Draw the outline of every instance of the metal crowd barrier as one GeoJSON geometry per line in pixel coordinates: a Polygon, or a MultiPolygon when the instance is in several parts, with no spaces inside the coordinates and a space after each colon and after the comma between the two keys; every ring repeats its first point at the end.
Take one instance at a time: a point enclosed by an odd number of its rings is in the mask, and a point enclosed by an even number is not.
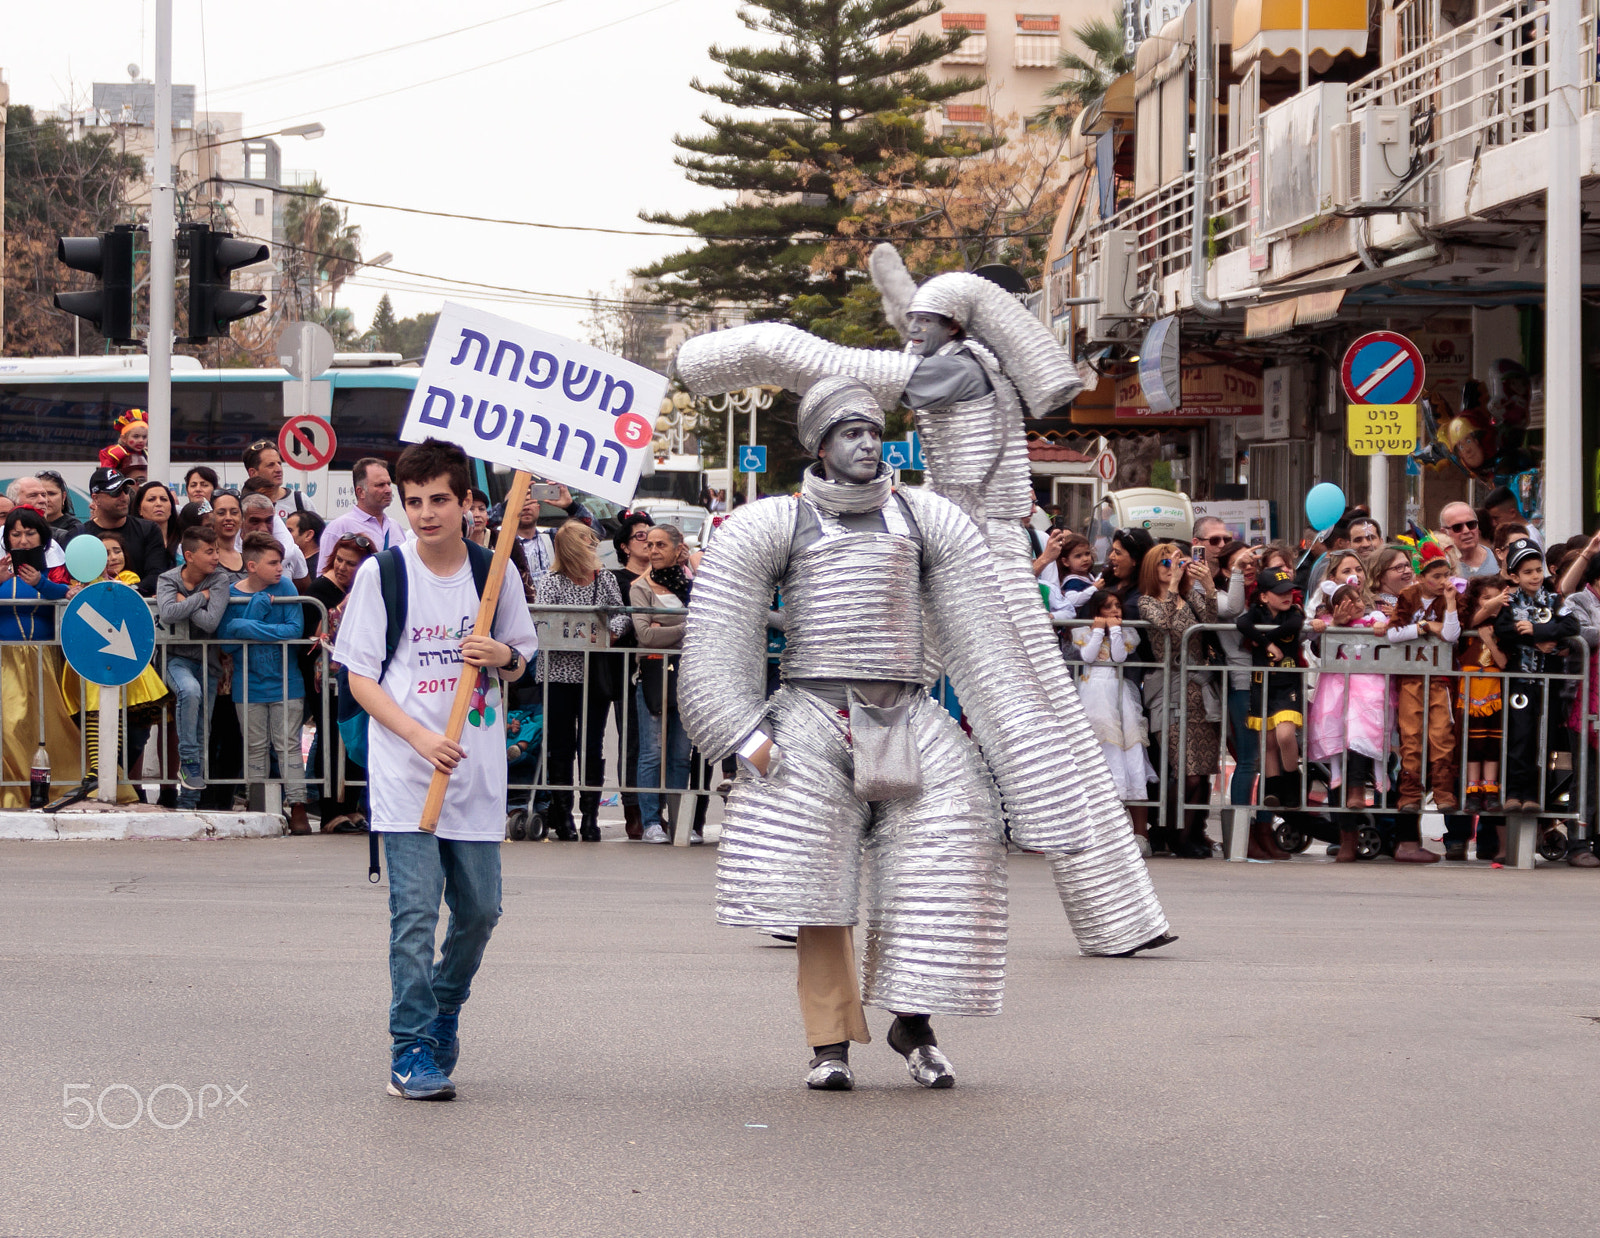
{"type": "MultiPolygon", "coordinates": [[[[1595,704],[1589,693],[1589,648],[1580,636],[1568,639],[1569,657],[1580,657],[1579,670],[1541,673],[1454,668],[1453,645],[1433,637],[1394,643],[1366,628],[1328,628],[1323,631],[1317,667],[1249,668],[1252,677],[1260,675],[1263,702],[1276,676],[1300,679],[1303,721],[1299,734],[1301,802],[1279,806],[1278,812],[1315,813],[1339,819],[1398,814],[1400,750],[1392,745],[1396,735],[1395,702],[1405,681],[1420,689],[1422,709],[1418,776],[1424,809],[1432,795],[1430,722],[1434,681],[1446,682],[1454,743],[1456,809],[1446,816],[1471,816],[1465,809],[1468,782],[1466,753],[1470,718],[1462,706],[1462,684],[1475,679],[1498,682],[1501,705],[1499,772],[1503,797],[1509,772],[1511,706],[1516,698],[1531,698],[1530,687],[1543,698],[1538,723],[1538,812],[1506,814],[1507,860],[1520,868],[1532,868],[1541,819],[1582,823],[1588,820],[1588,729],[1596,725],[1595,704]],[[1316,691],[1325,677],[1342,677],[1347,708],[1354,676],[1384,676],[1383,749],[1374,761],[1380,797],[1373,806],[1348,806],[1343,802],[1312,803],[1307,793],[1311,784],[1308,742],[1316,691]],[[1575,735],[1565,724],[1572,696],[1575,692],[1584,727],[1575,735]],[[1571,771],[1570,785],[1551,776],[1571,771]]],[[[1244,859],[1250,807],[1224,804],[1225,849],[1229,859],[1244,859]]],[[[1192,674],[1226,675],[1243,667],[1191,664],[1187,636],[1181,643],[1178,670],[1181,682],[1192,674]]],[[[1186,691],[1178,698],[1180,768],[1184,768],[1191,734],[1186,691]]],[[[1267,735],[1264,727],[1235,737],[1236,748],[1248,739],[1257,744],[1257,778],[1264,778],[1267,735]]],[[[1226,752],[1228,714],[1224,690],[1220,724],[1202,719],[1200,726],[1219,725],[1219,752],[1226,752]]],[[[1236,633],[1233,623],[1195,625],[1190,631],[1236,633]]],[[[1205,804],[1183,802],[1179,809],[1211,809],[1215,795],[1205,804]]]]}
{"type": "MultiPolygon", "coordinates": [[[[1588,816],[1590,756],[1584,734],[1573,735],[1562,721],[1575,692],[1586,730],[1600,725],[1589,691],[1588,648],[1579,637],[1569,643],[1582,657],[1580,670],[1539,674],[1454,669],[1450,647],[1434,639],[1395,644],[1364,629],[1326,629],[1319,667],[1251,669],[1190,661],[1190,634],[1236,632],[1228,623],[1196,625],[1157,658],[1149,653],[1150,624],[1127,619],[1122,628],[1144,638],[1124,663],[1066,661],[1080,681],[1091,670],[1112,669],[1119,682],[1132,675],[1145,695],[1150,676],[1164,676],[1164,691],[1146,717],[1158,794],[1127,805],[1182,830],[1186,810],[1220,811],[1227,858],[1243,860],[1251,813],[1317,813],[1336,819],[1397,813],[1393,718],[1383,722],[1384,746],[1375,771],[1391,785],[1371,807],[1311,801],[1306,724],[1299,731],[1302,801],[1267,810],[1255,804],[1234,804],[1219,780],[1204,802],[1188,802],[1181,779],[1192,737],[1187,691],[1169,690],[1198,674],[1216,681],[1217,717],[1197,724],[1218,727],[1218,754],[1227,753],[1230,676],[1236,672],[1301,678],[1304,721],[1308,725],[1319,680],[1342,677],[1348,703],[1352,676],[1384,675],[1386,710],[1392,712],[1399,679],[1420,680],[1423,706],[1421,770],[1424,797],[1429,791],[1428,714],[1433,680],[1448,682],[1452,712],[1459,715],[1460,680],[1497,680],[1502,702],[1499,773],[1504,786],[1510,745],[1506,706],[1533,683],[1543,695],[1538,748],[1540,813],[1509,815],[1508,861],[1531,868],[1540,819],[1582,823],[1588,816]],[[1571,783],[1551,777],[1571,771],[1571,783]]],[[[514,763],[509,783],[507,814],[529,811],[553,792],[573,795],[574,820],[580,817],[579,795],[661,796],[673,843],[687,845],[693,819],[713,795],[719,775],[690,745],[672,708],[651,712],[645,699],[644,678],[657,676],[667,701],[680,656],[678,650],[613,645],[608,620],[652,615],[681,616],[680,609],[583,609],[530,605],[542,649],[534,667],[503,698],[507,707],[543,719],[539,748],[514,763]],[[577,709],[551,709],[552,677],[541,674],[550,654],[565,663],[555,674],[571,675],[577,709]],[[572,772],[561,780],[551,777],[551,736],[557,726],[573,751],[572,772]],[[647,736],[654,737],[658,771],[647,781],[637,775],[647,736]],[[603,770],[584,757],[591,727],[597,736],[603,770]],[[619,759],[605,762],[611,742],[619,759]]],[[[287,691],[289,659],[311,649],[301,725],[291,729],[296,740],[309,723],[318,735],[303,777],[309,804],[315,787],[328,812],[366,783],[361,770],[349,764],[337,727],[333,669],[327,647],[318,636],[275,642],[245,642],[174,634],[158,623],[155,667],[171,691],[166,664],[171,646],[239,646],[244,691],[238,704],[248,705],[249,658],[272,643],[287,691]]],[[[0,651],[35,650],[11,666],[33,677],[33,702],[61,684],[60,619],[66,601],[0,598],[0,613],[50,608],[54,635],[48,640],[0,643],[0,651]]],[[[125,697],[119,716],[118,756],[144,759],[125,781],[173,784],[178,774],[173,692],[154,725],[156,776],[150,776],[146,749],[127,751],[147,725],[131,719],[125,697]]],[[[279,810],[286,771],[263,778],[248,779],[248,735],[238,768],[215,769],[208,742],[201,755],[206,784],[250,785],[253,808],[279,810]]],[[[1456,717],[1456,799],[1464,805],[1468,783],[1463,717],[1456,717]]],[[[1257,779],[1264,777],[1267,734],[1257,729],[1234,736],[1236,748],[1255,743],[1257,779]]],[[[273,598],[272,605],[315,608],[318,632],[326,629],[327,612],[313,597],[273,598]]],[[[0,795],[26,803],[29,781],[0,773],[0,795]]],[[[86,775],[92,762],[86,727],[79,727],[76,769],[86,775]]],[[[1066,648],[1089,619],[1053,620],[1066,648]]],[[[9,732],[14,701],[0,693],[0,726],[9,732]]],[[[65,708],[88,719],[87,686],[65,708]]],[[[210,657],[200,662],[202,693],[210,692],[210,657]]],[[[37,743],[48,739],[42,711],[33,725],[37,743]]],[[[58,752],[51,749],[53,786],[59,791],[58,752]]],[[[231,699],[231,682],[218,683],[218,703],[231,699]]],[[[769,690],[775,686],[777,654],[769,655],[769,690]]],[[[1224,759],[1212,776],[1226,773],[1224,759]]]]}

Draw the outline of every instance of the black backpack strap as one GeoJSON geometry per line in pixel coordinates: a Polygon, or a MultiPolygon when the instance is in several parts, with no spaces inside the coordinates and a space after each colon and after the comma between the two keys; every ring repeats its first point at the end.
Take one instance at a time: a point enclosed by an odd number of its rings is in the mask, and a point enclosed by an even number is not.
{"type": "Polygon", "coordinates": [[[369,883],[376,884],[380,882],[381,876],[379,832],[371,829],[369,823],[369,864],[368,877],[369,883]]]}

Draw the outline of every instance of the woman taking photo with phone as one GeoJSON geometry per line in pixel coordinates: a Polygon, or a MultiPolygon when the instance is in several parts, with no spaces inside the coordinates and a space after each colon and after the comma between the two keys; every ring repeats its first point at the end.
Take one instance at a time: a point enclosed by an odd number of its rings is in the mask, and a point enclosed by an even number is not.
{"type": "MultiPolygon", "coordinates": [[[[1144,699],[1153,723],[1152,743],[1165,711],[1164,739],[1169,783],[1182,789],[1182,803],[1197,805],[1184,811],[1181,827],[1176,812],[1177,798],[1168,800],[1174,807],[1167,823],[1170,848],[1175,855],[1209,859],[1213,845],[1205,832],[1211,775],[1218,767],[1219,747],[1217,727],[1207,721],[1204,694],[1199,675],[1183,676],[1186,706],[1181,710],[1167,670],[1151,670],[1144,679],[1144,699]],[[1177,768],[1182,752],[1183,769],[1177,768]]],[[[1148,624],[1153,661],[1170,661],[1175,676],[1179,662],[1177,642],[1187,640],[1186,656],[1189,666],[1205,665],[1204,634],[1190,631],[1197,624],[1218,622],[1216,590],[1209,569],[1173,543],[1161,543],[1144,556],[1141,568],[1139,614],[1148,624]]]]}

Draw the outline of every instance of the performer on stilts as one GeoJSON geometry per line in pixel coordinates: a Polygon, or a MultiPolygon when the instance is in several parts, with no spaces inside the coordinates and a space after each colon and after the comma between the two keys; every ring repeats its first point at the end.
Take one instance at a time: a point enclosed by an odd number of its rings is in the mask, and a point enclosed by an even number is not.
{"type": "Polygon", "coordinates": [[[1051,853],[1054,880],[1080,948],[1087,955],[1126,955],[1174,941],[1133,836],[1132,827],[1084,713],[1039,596],[1021,520],[1029,514],[1032,496],[1023,418],[1024,404],[1043,413],[1068,401],[1082,387],[1070,359],[1050,334],[1012,295],[981,277],[963,273],[941,275],[917,288],[891,246],[878,246],[871,263],[888,318],[908,336],[906,353],[840,347],[783,324],[760,324],[699,336],[685,343],[676,362],[679,377],[695,392],[708,394],[768,382],[803,391],[826,374],[851,375],[868,387],[885,410],[903,402],[915,411],[927,461],[929,488],[951,499],[971,517],[984,536],[1007,609],[1033,667],[1032,681],[1044,691],[1064,733],[1092,838],[1079,854],[1051,853]]]}
{"type": "MultiPolygon", "coordinates": [[[[881,463],[882,401],[859,382],[836,376],[811,384],[799,412],[800,442],[820,459],[804,475],[801,494],[745,505],[724,523],[701,565],[687,618],[678,706],[694,743],[711,762],[737,751],[742,768],[730,795],[718,855],[717,915],[722,924],[763,928],[798,926],[798,988],[812,1061],[806,1083],[819,1090],[852,1088],[849,1043],[870,1041],[862,1001],[895,1013],[887,1038],[922,1087],[949,1088],[956,1076],[931,1027],[932,1015],[995,1015],[1002,1001],[1007,921],[1004,846],[997,782],[1016,838],[1039,849],[1070,853],[1089,842],[1065,733],[1027,664],[1027,654],[1007,613],[987,549],[976,527],[956,505],[928,491],[892,489],[892,472],[881,463]],[[926,662],[938,647],[984,755],[926,691],[926,662]],[[782,688],[766,699],[766,623],[770,597],[781,587],[787,619],[782,688]],[[865,915],[864,972],[857,983],[852,928],[865,915]]],[[[722,359],[698,372],[697,386],[730,381],[722,359]]]]}

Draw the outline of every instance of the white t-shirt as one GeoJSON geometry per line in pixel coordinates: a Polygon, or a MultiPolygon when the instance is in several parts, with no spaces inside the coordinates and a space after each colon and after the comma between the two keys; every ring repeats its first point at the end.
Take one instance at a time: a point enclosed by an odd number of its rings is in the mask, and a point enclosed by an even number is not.
{"type": "MultiPolygon", "coordinates": [[[[422,564],[414,541],[402,545],[407,577],[407,614],[396,650],[380,684],[408,715],[439,734],[445,733],[460,673],[472,670],[460,661],[459,642],[472,631],[479,604],[469,560],[451,577],[439,578],[422,564]]],[[[503,687],[497,673],[488,668],[479,674],[479,689],[459,743],[467,754],[451,776],[437,830],[439,839],[498,842],[503,839],[507,768],[503,687]]],[[[391,832],[416,832],[434,769],[405,741],[374,720],[368,725],[369,785],[372,830],[391,832]]],[[[356,674],[376,679],[383,661],[386,620],[377,563],[370,557],[358,570],[348,596],[333,658],[356,674]]],[[[495,638],[512,645],[530,663],[537,649],[537,638],[517,574],[506,574],[494,623],[495,638]]]]}
{"type": "Polygon", "coordinates": [[[286,520],[288,516],[300,510],[314,511],[313,505],[298,491],[289,487],[283,497],[273,501],[275,512],[279,519],[286,520]]]}

